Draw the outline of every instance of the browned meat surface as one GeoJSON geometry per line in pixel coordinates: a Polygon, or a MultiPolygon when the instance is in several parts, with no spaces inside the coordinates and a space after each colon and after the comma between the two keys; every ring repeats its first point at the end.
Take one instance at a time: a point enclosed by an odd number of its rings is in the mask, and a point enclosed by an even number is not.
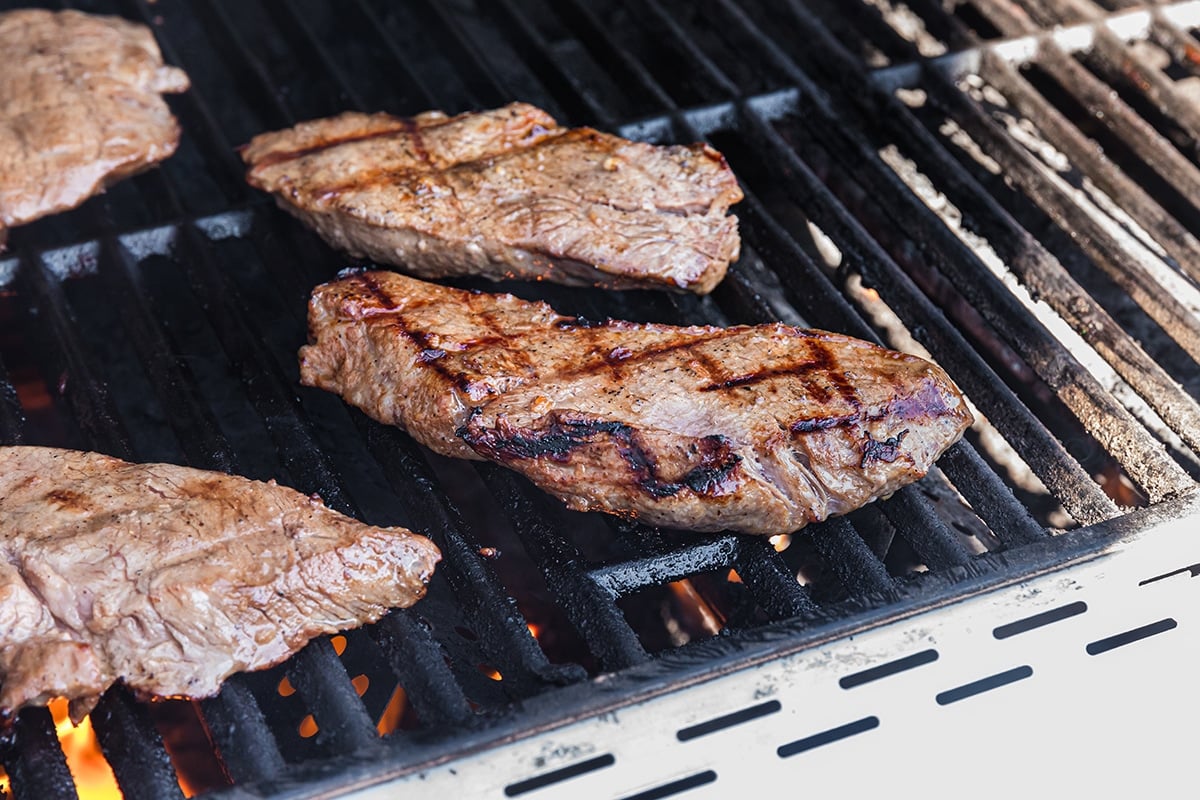
{"type": "Polygon", "coordinates": [[[189,84],[184,71],[165,65],[150,29],[116,17],[91,15],[71,10],[56,12],[29,9],[0,13],[0,51],[5,61],[0,73],[0,245],[4,238],[4,229],[76,206],[111,183],[145,169],[171,155],[177,147],[180,129],[159,93],[185,91],[189,84]]]}
{"type": "Polygon", "coordinates": [[[542,110],[520,102],[498,109],[452,117],[432,111],[407,120],[384,114],[347,113],[255,137],[243,151],[251,185],[275,194],[279,204],[314,228],[335,248],[425,277],[482,275],[493,278],[547,279],[564,283],[622,288],[669,288],[706,293],[719,283],[740,247],[736,218],[725,213],[743,195],[721,154],[704,145],[662,147],[633,142],[588,128],[564,129],[542,110]]]}
{"type": "Polygon", "coordinates": [[[547,306],[506,295],[475,294],[434,285],[388,272],[367,272],[317,287],[309,308],[310,344],[300,350],[302,382],[335,392],[377,420],[402,427],[431,449],[446,455],[495,461],[518,471],[574,509],[605,511],[681,529],[779,534],[856,508],[919,478],[973,420],[963,398],[941,369],[920,359],[845,336],[775,324],[752,327],[680,327],[612,321],[593,325],[560,316],[547,306]]]}
{"type": "Polygon", "coordinates": [[[99,454],[39,447],[0,447],[0,718],[9,719],[19,708],[67,696],[75,718],[81,718],[112,683],[122,681],[142,696],[211,696],[233,672],[264,668],[286,659],[313,637],[378,620],[389,608],[409,606],[422,597],[440,554],[431,542],[402,528],[378,528],[359,523],[289,488],[227,475],[165,464],[133,464],[99,454]]]}

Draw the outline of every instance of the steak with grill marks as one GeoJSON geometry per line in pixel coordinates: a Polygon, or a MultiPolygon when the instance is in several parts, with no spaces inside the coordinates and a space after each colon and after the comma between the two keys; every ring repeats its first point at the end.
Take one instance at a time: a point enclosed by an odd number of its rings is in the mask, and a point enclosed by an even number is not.
{"type": "Polygon", "coordinates": [[[170,156],[177,147],[181,130],[160,94],[187,90],[190,81],[182,70],[166,65],[149,28],[112,16],[95,16],[71,10],[56,12],[29,8],[0,14],[0,51],[6,60],[0,72],[0,246],[7,228],[74,207],[113,182],[143,170],[170,156]]]}
{"type": "Polygon", "coordinates": [[[521,102],[498,109],[452,117],[432,111],[410,119],[381,114],[347,113],[255,137],[242,153],[251,185],[274,194],[280,205],[318,231],[333,247],[425,277],[480,275],[492,278],[546,279],[563,283],[618,288],[663,288],[708,293],[722,278],[740,248],[736,218],[725,213],[743,194],[721,154],[706,145],[660,146],[634,142],[589,128],[563,129],[546,112],[521,102]]]}
{"type": "Polygon", "coordinates": [[[99,454],[39,447],[0,447],[0,719],[9,721],[22,706],[44,704],[56,696],[70,698],[73,719],[80,720],[113,682],[122,681],[139,695],[204,697],[215,694],[224,679],[237,671],[261,669],[283,661],[313,637],[375,621],[393,607],[407,607],[422,597],[440,554],[430,541],[405,529],[371,527],[325,507],[320,500],[275,484],[172,465],[130,463],[99,454]]]}
{"type": "Polygon", "coordinates": [[[963,397],[941,369],[921,359],[845,336],[776,324],[751,327],[681,327],[613,321],[596,324],[561,316],[545,304],[437,286],[388,271],[351,274],[315,289],[309,308],[310,343],[300,350],[301,382],[333,391],[380,422],[401,426],[424,445],[447,456],[490,460],[518,471],[574,509],[604,511],[680,529],[776,534],[855,509],[921,477],[973,420],[963,397]]]}

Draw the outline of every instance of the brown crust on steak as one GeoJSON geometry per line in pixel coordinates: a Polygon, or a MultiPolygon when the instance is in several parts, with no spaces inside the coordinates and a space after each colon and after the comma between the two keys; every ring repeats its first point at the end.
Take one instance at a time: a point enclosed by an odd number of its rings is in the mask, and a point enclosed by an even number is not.
{"type": "Polygon", "coordinates": [[[680,529],[781,533],[852,510],[921,477],[972,421],[965,401],[942,370],[926,361],[845,336],[784,326],[686,327],[613,321],[592,324],[558,315],[547,306],[504,295],[464,292],[385,272],[367,272],[317,287],[310,304],[310,344],[300,350],[302,383],[335,392],[377,420],[402,427],[424,444],[444,455],[495,461],[518,471],[574,509],[606,511],[680,529]]]}
{"type": "Polygon", "coordinates": [[[172,155],[178,144],[181,129],[160,94],[187,90],[189,83],[184,71],[163,64],[161,53],[149,28],[117,17],[92,15],[70,10],[55,12],[30,8],[0,14],[0,49],[6,61],[0,73],[0,245],[6,228],[25,223],[46,215],[72,208],[110,184],[144,170],[172,155]]]}
{"type": "Polygon", "coordinates": [[[133,464],[99,454],[39,447],[0,447],[0,719],[10,719],[21,708],[62,696],[71,700],[72,714],[80,718],[114,682],[121,681],[138,695],[203,697],[215,694],[224,679],[235,672],[261,669],[283,661],[314,637],[375,621],[392,608],[409,606],[422,597],[440,554],[430,541],[405,529],[371,527],[324,507],[320,500],[275,484],[167,464],[133,464]]]}
{"type": "Polygon", "coordinates": [[[520,102],[497,109],[451,117],[432,111],[410,119],[352,112],[257,136],[243,150],[249,184],[274,194],[280,205],[316,229],[333,247],[426,277],[481,275],[492,278],[546,279],[565,283],[622,288],[664,288],[708,293],[721,279],[741,248],[736,219],[725,212],[743,196],[722,155],[706,145],[658,146],[630,141],[589,128],[565,129],[542,110],[520,102]]]}

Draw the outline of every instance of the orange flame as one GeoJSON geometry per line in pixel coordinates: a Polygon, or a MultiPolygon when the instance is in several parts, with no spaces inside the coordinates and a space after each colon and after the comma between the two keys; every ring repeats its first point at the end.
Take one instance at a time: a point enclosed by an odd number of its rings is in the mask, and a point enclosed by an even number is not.
{"type": "Polygon", "coordinates": [[[74,778],[80,800],[120,800],[123,796],[117,784],[111,768],[101,753],[98,742],[88,716],[76,727],[69,721],[67,699],[59,698],[50,702],[49,707],[56,726],[56,730],[68,767],[74,778]]]}

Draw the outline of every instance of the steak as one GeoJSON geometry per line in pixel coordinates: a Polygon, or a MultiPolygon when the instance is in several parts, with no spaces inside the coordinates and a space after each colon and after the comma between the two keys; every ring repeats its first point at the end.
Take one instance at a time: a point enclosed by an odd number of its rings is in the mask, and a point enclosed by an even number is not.
{"type": "Polygon", "coordinates": [[[320,500],[275,484],[167,464],[134,464],[99,454],[39,447],[0,447],[0,719],[10,720],[22,706],[44,704],[56,696],[70,698],[72,718],[81,720],[108,687],[121,680],[140,696],[212,696],[233,672],[264,668],[285,660],[313,637],[375,621],[392,608],[409,606],[422,597],[440,554],[430,541],[405,529],[368,526],[325,507],[320,500]]]}
{"type": "Polygon", "coordinates": [[[176,148],[181,130],[159,93],[185,91],[190,84],[184,71],[166,65],[149,28],[116,17],[91,15],[71,10],[56,12],[31,9],[0,13],[0,50],[6,61],[0,73],[0,246],[7,228],[74,207],[113,182],[146,169],[171,155],[176,148]]]}
{"type": "Polygon", "coordinates": [[[721,154],[706,145],[660,146],[634,142],[589,128],[564,129],[542,110],[521,102],[498,109],[450,117],[431,111],[410,119],[381,114],[346,113],[255,137],[243,151],[249,184],[274,194],[280,205],[309,225],[335,248],[427,278],[480,275],[495,279],[546,279],[563,283],[614,288],[665,288],[706,293],[719,283],[740,249],[736,218],[725,213],[743,194],[721,154]]]}
{"type": "Polygon", "coordinates": [[[301,382],[337,393],[378,421],[401,427],[441,455],[494,461],[519,472],[575,510],[608,512],[678,529],[777,534],[853,510],[921,477],[973,420],[964,399],[939,366],[847,336],[777,324],[716,328],[606,321],[598,324],[558,315],[546,304],[437,286],[390,272],[366,272],[318,286],[309,305],[310,343],[300,350],[301,382]]]}

